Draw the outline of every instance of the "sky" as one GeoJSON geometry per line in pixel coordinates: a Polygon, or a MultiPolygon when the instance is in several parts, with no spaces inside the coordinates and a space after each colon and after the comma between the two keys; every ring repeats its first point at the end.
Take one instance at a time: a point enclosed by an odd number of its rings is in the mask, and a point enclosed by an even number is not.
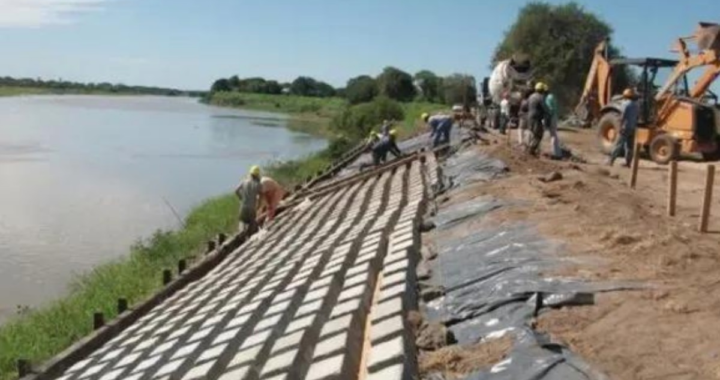
{"type": "MultiPolygon", "coordinates": [[[[426,69],[445,75],[457,72],[474,75],[477,79],[490,75],[488,67],[493,50],[517,15],[526,0],[145,0],[0,0],[0,76],[28,77],[89,82],[106,82],[205,90],[215,79],[237,74],[241,77],[260,76],[288,82],[300,75],[311,76],[340,87],[350,78],[362,74],[377,75],[385,66],[395,66],[411,73],[426,69]]],[[[669,50],[675,38],[692,34],[698,21],[720,21],[717,0],[686,0],[679,2],[652,0],[588,0],[578,2],[614,27],[613,40],[627,56],[675,57],[669,50]]]]}

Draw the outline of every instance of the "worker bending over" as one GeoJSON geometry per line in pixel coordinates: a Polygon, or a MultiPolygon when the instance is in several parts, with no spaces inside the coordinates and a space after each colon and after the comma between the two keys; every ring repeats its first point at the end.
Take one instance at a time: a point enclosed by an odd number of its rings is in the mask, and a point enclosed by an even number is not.
{"type": "Polygon", "coordinates": [[[558,108],[556,100],[553,94],[549,90],[549,86],[544,83],[545,97],[545,102],[549,111],[549,115],[546,119],[546,127],[551,137],[552,151],[551,157],[554,159],[562,159],[562,152],[557,128],[558,126],[558,108]]]}
{"type": "Polygon", "coordinates": [[[285,191],[279,183],[270,177],[264,176],[261,179],[261,207],[265,208],[267,212],[267,217],[266,222],[272,222],[275,216],[277,207],[284,197],[285,195],[285,191]]]}
{"type": "Polygon", "coordinates": [[[239,231],[251,234],[257,231],[257,208],[262,189],[260,171],[259,166],[252,166],[248,177],[241,182],[236,189],[235,193],[241,201],[239,216],[239,231]]]}
{"type": "Polygon", "coordinates": [[[615,160],[624,152],[625,166],[630,168],[633,153],[635,134],[637,124],[640,111],[635,91],[631,88],[626,88],[623,93],[623,101],[621,105],[622,109],[620,132],[609,160],[608,165],[612,166],[615,160]]]}
{"type": "Polygon", "coordinates": [[[551,114],[545,101],[545,85],[539,81],[535,86],[535,91],[528,99],[528,122],[531,134],[530,144],[528,148],[528,153],[535,156],[538,154],[538,150],[544,134],[544,123],[546,123],[546,118],[551,114]]]}
{"type": "Polygon", "coordinates": [[[397,158],[401,157],[402,153],[398,147],[396,143],[396,131],[393,129],[388,132],[388,135],[383,136],[373,145],[372,150],[373,164],[378,165],[385,162],[387,158],[387,154],[391,153],[397,158]]]}
{"type": "Polygon", "coordinates": [[[421,116],[422,120],[429,126],[431,131],[430,136],[433,148],[435,148],[439,146],[450,142],[450,135],[454,120],[453,116],[441,114],[431,116],[427,113],[423,113],[421,116]]]}

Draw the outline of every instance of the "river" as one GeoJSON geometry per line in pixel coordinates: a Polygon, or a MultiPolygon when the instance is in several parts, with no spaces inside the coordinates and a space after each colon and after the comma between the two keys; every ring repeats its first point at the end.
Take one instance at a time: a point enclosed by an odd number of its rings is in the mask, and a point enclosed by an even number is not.
{"type": "Polygon", "coordinates": [[[231,191],[252,164],[299,156],[325,147],[325,140],[286,130],[286,117],[265,113],[224,109],[202,105],[190,98],[82,96],[27,96],[0,99],[0,322],[15,313],[17,305],[37,306],[64,294],[73,275],[125,254],[132,243],[158,229],[178,228],[178,221],[168,203],[182,216],[206,198],[231,191]]]}

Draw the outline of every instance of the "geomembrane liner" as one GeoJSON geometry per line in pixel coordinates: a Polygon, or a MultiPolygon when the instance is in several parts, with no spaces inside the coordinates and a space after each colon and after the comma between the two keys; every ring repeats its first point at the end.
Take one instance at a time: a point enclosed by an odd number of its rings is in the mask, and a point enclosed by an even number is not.
{"type": "MultiPolygon", "coordinates": [[[[433,275],[430,282],[445,289],[444,296],[428,303],[423,310],[430,321],[443,323],[452,331],[460,345],[471,345],[486,339],[498,338],[512,331],[514,338],[514,346],[507,359],[486,371],[478,371],[465,378],[474,380],[487,379],[603,379],[602,375],[593,372],[587,364],[564,347],[550,342],[548,337],[533,330],[529,324],[536,315],[553,307],[593,304],[595,293],[639,288],[639,284],[614,282],[589,282],[571,279],[545,278],[542,273],[562,265],[561,259],[554,254],[560,247],[542,238],[529,223],[509,224],[490,229],[468,231],[466,235],[458,238],[449,237],[444,232],[471,218],[479,218],[508,204],[486,196],[441,209],[432,219],[436,226],[437,258],[430,263],[433,275]]],[[[471,178],[491,178],[503,165],[488,165],[489,158],[473,154],[462,154],[446,161],[442,173],[454,178],[454,185],[471,178]],[[460,162],[461,169],[452,166],[460,162]],[[482,175],[473,171],[488,172],[482,175]]],[[[434,376],[430,379],[439,379],[443,377],[434,376]]]]}

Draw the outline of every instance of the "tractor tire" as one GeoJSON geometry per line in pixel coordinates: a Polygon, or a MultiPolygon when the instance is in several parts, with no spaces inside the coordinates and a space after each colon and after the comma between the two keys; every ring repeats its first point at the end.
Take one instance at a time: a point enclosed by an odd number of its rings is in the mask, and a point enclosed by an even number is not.
{"type": "Polygon", "coordinates": [[[602,115],[598,123],[598,137],[600,145],[600,149],[603,153],[608,155],[612,153],[616,142],[619,136],[620,127],[621,125],[620,114],[616,112],[610,112],[602,115]]]}
{"type": "Polygon", "coordinates": [[[658,164],[665,165],[678,157],[679,149],[678,142],[672,136],[665,134],[661,134],[654,137],[650,143],[649,150],[650,158],[658,164]]]}

